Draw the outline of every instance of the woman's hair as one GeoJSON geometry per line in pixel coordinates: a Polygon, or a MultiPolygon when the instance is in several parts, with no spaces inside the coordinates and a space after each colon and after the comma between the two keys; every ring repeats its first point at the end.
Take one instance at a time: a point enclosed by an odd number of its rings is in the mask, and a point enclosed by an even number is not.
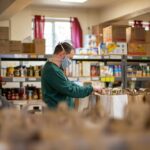
{"type": "Polygon", "coordinates": [[[71,51],[72,50],[74,49],[72,45],[66,42],[62,42],[64,43],[58,43],[60,44],[56,45],[54,52],[54,54],[57,54],[63,51],[65,51],[68,55],[71,51]]]}

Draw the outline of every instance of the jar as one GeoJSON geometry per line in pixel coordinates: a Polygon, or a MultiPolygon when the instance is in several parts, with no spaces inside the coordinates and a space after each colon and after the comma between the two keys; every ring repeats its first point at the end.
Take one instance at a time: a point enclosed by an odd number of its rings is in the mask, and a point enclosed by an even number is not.
{"type": "Polygon", "coordinates": [[[16,67],[14,71],[14,76],[16,77],[20,77],[20,71],[18,67],[16,67]]]}
{"type": "Polygon", "coordinates": [[[14,67],[8,67],[7,70],[7,76],[12,77],[14,74],[14,67]]]}
{"type": "Polygon", "coordinates": [[[28,74],[29,77],[33,77],[33,68],[34,67],[30,66],[28,74]]]}

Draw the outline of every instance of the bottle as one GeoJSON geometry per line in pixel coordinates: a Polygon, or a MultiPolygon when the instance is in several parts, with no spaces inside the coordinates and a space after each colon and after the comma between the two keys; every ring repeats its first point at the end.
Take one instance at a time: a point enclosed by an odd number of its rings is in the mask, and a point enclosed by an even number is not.
{"type": "Polygon", "coordinates": [[[24,70],[23,66],[20,66],[20,76],[23,77],[24,77],[24,70]]]}
{"type": "Polygon", "coordinates": [[[38,96],[36,88],[33,92],[33,99],[36,100],[38,99],[38,96]]]}
{"type": "Polygon", "coordinates": [[[32,100],[33,98],[32,92],[33,93],[30,89],[28,92],[28,100],[32,100]]]}

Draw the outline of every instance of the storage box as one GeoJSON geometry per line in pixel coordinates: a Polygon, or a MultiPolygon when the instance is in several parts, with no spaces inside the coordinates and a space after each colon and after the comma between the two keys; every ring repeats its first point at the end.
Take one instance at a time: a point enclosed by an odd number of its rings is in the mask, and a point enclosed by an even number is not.
{"type": "Polygon", "coordinates": [[[147,56],[150,56],[150,43],[146,43],[146,50],[147,56]]]}
{"type": "Polygon", "coordinates": [[[23,53],[34,53],[34,44],[32,43],[23,43],[23,53]]]}
{"type": "Polygon", "coordinates": [[[33,44],[34,42],[34,50],[36,54],[45,54],[45,39],[34,39],[33,44]]]}
{"type": "Polygon", "coordinates": [[[127,42],[145,42],[145,32],[144,28],[139,28],[133,27],[135,28],[129,27],[126,29],[126,34],[127,42]]]}
{"type": "Polygon", "coordinates": [[[17,54],[22,53],[23,49],[22,51],[22,45],[21,41],[9,41],[9,53],[17,54]]]}
{"type": "Polygon", "coordinates": [[[147,48],[145,47],[147,47],[145,43],[128,43],[128,55],[146,55],[147,53],[147,48]]]}
{"type": "Polygon", "coordinates": [[[145,31],[145,32],[146,40],[145,38],[146,42],[146,43],[150,43],[150,29],[149,31],[145,31]]]}
{"type": "Polygon", "coordinates": [[[4,40],[0,40],[0,53],[3,54],[8,54],[9,52],[9,41],[4,40]]]}
{"type": "Polygon", "coordinates": [[[0,27],[0,40],[9,40],[9,28],[7,27],[0,27]]]}
{"type": "Polygon", "coordinates": [[[106,43],[107,53],[108,54],[112,54],[123,55],[127,55],[127,43],[123,42],[115,42],[117,43],[113,42],[111,43],[106,43]]]}
{"type": "Polygon", "coordinates": [[[103,41],[106,42],[126,42],[126,26],[110,26],[103,29],[103,41]]]}

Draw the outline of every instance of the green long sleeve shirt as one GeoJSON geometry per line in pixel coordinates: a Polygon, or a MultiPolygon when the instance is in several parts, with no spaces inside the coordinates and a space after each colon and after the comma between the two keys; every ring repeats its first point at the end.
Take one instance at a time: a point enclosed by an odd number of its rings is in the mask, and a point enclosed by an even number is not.
{"type": "Polygon", "coordinates": [[[43,99],[50,109],[51,107],[52,109],[57,107],[58,103],[63,101],[67,102],[68,106],[71,108],[73,108],[74,107],[73,98],[83,98],[89,95],[93,91],[93,87],[91,85],[87,86],[80,86],[71,81],[68,80],[61,68],[58,67],[58,66],[51,62],[47,61],[42,70],[42,75],[41,79],[42,85],[42,91],[43,99]]]}

